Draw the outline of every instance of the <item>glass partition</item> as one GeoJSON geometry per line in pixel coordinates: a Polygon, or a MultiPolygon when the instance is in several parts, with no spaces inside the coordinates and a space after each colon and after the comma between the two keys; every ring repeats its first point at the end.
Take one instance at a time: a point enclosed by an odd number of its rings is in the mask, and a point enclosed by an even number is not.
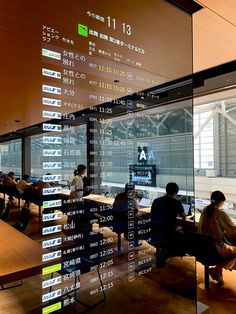
{"type": "Polygon", "coordinates": [[[211,97],[211,101],[208,96],[200,97],[195,100],[194,113],[194,137],[195,175],[196,198],[199,199],[197,207],[200,211],[209,202],[211,191],[220,187],[225,188],[224,192],[227,196],[227,201],[224,206],[227,213],[233,218],[235,218],[235,202],[236,200],[233,186],[235,181],[235,142],[234,138],[235,132],[235,89],[225,92],[215,92],[211,97]],[[199,203],[202,198],[202,204],[199,203]]]}
{"type": "MultiPolygon", "coordinates": [[[[110,141],[111,144],[107,153],[102,155],[102,162],[106,165],[101,168],[104,175],[102,179],[102,184],[112,187],[122,187],[125,179],[128,183],[131,178],[131,169],[130,165],[140,163],[140,154],[143,154],[142,159],[145,163],[156,166],[155,183],[147,182],[143,185],[139,181],[137,188],[145,194],[153,194],[152,199],[156,196],[157,187],[164,192],[167,181],[177,181],[181,189],[193,192],[192,167],[193,158],[192,147],[192,109],[188,107],[180,108],[181,103],[177,103],[170,106],[153,109],[146,109],[139,113],[134,113],[130,119],[129,115],[111,119],[110,123],[101,126],[104,140],[110,141]],[[108,163],[112,159],[112,166],[108,163]]],[[[106,153],[106,147],[103,143],[101,150],[106,153]]]]}
{"type": "MultiPolygon", "coordinates": [[[[119,0],[115,2],[88,0],[84,3],[73,0],[32,1],[18,0],[1,5],[0,27],[4,30],[2,41],[6,43],[1,50],[3,86],[1,101],[5,120],[13,120],[8,108],[17,113],[14,118],[21,124],[16,133],[13,124],[1,126],[2,137],[7,138],[13,135],[24,139],[23,151],[30,153],[23,161],[30,168],[33,184],[28,186],[22,202],[21,215],[16,210],[7,222],[28,236],[20,239],[26,244],[17,252],[18,260],[28,256],[30,265],[20,264],[20,269],[12,267],[4,278],[11,284],[13,279],[23,279],[27,283],[18,288],[22,296],[9,301],[17,313],[113,313],[196,313],[196,291],[195,258],[191,256],[184,256],[183,231],[195,231],[194,212],[194,191],[192,77],[192,16],[186,12],[164,0],[133,1],[119,0]],[[171,181],[179,186],[166,198],[174,202],[174,215],[167,204],[165,220],[155,221],[152,206],[155,199],[166,194],[166,185],[171,181]],[[183,220],[185,214],[193,217],[185,227],[183,220]],[[33,248],[28,254],[27,247],[33,248]]],[[[11,226],[11,233],[16,236],[11,226]]]]}
{"type": "MultiPolygon", "coordinates": [[[[195,170],[195,201],[196,215],[200,215],[206,206],[210,204],[211,192],[219,190],[224,193],[226,200],[222,208],[223,212],[226,213],[235,225],[236,221],[235,164],[235,139],[236,129],[235,125],[236,121],[235,109],[236,109],[235,87],[232,83],[236,78],[235,71],[231,71],[225,75],[228,78],[218,82],[218,87],[222,82],[222,85],[228,82],[228,87],[223,88],[217,88],[206,94],[202,95],[196,91],[196,96],[194,99],[194,156],[195,162],[194,166],[195,170]]],[[[215,281],[210,281],[210,285],[212,300],[203,287],[204,270],[201,263],[197,263],[197,297],[199,302],[204,305],[202,309],[212,312],[218,311],[222,312],[225,306],[225,301],[220,297],[218,297],[218,286],[215,281]]],[[[233,313],[234,304],[232,301],[235,294],[235,284],[236,277],[234,271],[230,272],[222,268],[222,273],[225,283],[220,292],[222,294],[227,288],[227,298],[228,312],[233,313]]],[[[225,236],[229,238],[229,231],[225,231],[225,236]]],[[[226,242],[234,245],[233,239],[226,242]]],[[[220,219],[218,223],[222,223],[220,219]]]]}

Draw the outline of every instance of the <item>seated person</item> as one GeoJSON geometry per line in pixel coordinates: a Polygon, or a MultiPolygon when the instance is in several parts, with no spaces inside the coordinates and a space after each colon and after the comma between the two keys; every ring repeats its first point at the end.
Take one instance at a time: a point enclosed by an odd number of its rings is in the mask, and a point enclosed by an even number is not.
{"type": "MultiPolygon", "coordinates": [[[[139,206],[138,202],[135,198],[136,195],[135,186],[133,183],[127,183],[125,186],[125,191],[117,194],[114,201],[112,209],[113,221],[113,227],[115,232],[120,232],[124,233],[124,236],[127,240],[128,236],[128,218],[129,220],[128,212],[134,211],[133,212],[133,218],[130,220],[134,219],[135,223],[135,239],[137,236],[137,230],[136,225],[137,219],[139,216],[139,206]]],[[[136,243],[138,243],[137,240],[136,238],[136,243]]]]}
{"type": "MultiPolygon", "coordinates": [[[[43,196],[43,189],[46,188],[50,188],[56,186],[56,183],[52,181],[53,182],[45,182],[41,180],[40,180],[36,182],[35,181],[32,187],[32,189],[35,193],[34,194],[40,197],[43,196]]],[[[47,173],[46,175],[52,175],[51,173],[47,173]]]]}
{"type": "Polygon", "coordinates": [[[53,186],[48,182],[44,182],[40,180],[38,181],[33,184],[33,188],[36,190],[38,195],[41,196],[43,195],[43,189],[46,188],[50,188],[53,186]]]}
{"type": "Polygon", "coordinates": [[[1,184],[5,176],[1,170],[0,171],[0,182],[1,184]]]}
{"type": "Polygon", "coordinates": [[[14,187],[16,185],[16,181],[15,174],[14,172],[9,172],[8,175],[6,175],[3,179],[3,185],[7,186],[8,187],[14,187]]]}
{"type": "Polygon", "coordinates": [[[16,186],[17,192],[18,190],[19,194],[23,194],[25,189],[27,188],[30,181],[30,176],[28,175],[23,175],[23,176],[21,180],[17,182],[16,186]]]}
{"type": "Polygon", "coordinates": [[[128,201],[131,200],[133,204],[132,209],[133,207],[134,212],[134,216],[137,216],[139,210],[139,206],[138,202],[135,198],[136,195],[135,186],[133,183],[127,183],[125,186],[125,191],[117,194],[114,201],[112,210],[113,216],[113,221],[117,221],[126,220],[128,219],[127,213],[129,209],[128,208],[128,201]]]}
{"type": "Polygon", "coordinates": [[[2,183],[4,187],[4,192],[9,195],[9,201],[12,202],[13,200],[13,195],[17,193],[16,188],[16,180],[14,172],[9,172],[3,179],[2,183]]]}
{"type": "Polygon", "coordinates": [[[185,221],[186,217],[182,203],[176,199],[179,188],[177,184],[173,182],[169,182],[166,186],[166,195],[155,199],[153,202],[151,209],[152,239],[153,245],[155,245],[155,242],[163,242],[167,244],[170,248],[183,249],[183,234],[180,229],[177,225],[177,219],[178,214],[185,221]]]}
{"type": "Polygon", "coordinates": [[[215,267],[210,268],[209,272],[212,279],[218,281],[219,285],[224,285],[223,276],[223,268],[231,271],[236,269],[236,227],[233,223],[229,216],[221,209],[224,203],[225,199],[224,194],[220,191],[214,191],[211,195],[211,202],[203,211],[200,218],[199,225],[199,232],[205,234],[212,236],[214,238],[217,249],[220,255],[227,259],[233,258],[230,261],[220,264],[215,267]],[[228,244],[230,240],[234,245],[228,244]]]}
{"type": "Polygon", "coordinates": [[[42,180],[38,180],[40,181],[35,182],[27,188],[24,191],[24,198],[28,204],[32,202],[40,206],[43,200],[46,200],[51,198],[51,195],[43,195],[43,189],[45,188],[49,188],[53,187],[47,182],[43,182],[42,180]]]}

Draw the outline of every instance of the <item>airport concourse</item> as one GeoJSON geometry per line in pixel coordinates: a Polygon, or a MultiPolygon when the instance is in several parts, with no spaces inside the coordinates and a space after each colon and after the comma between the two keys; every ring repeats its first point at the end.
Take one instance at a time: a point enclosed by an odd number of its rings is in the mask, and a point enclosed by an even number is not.
{"type": "Polygon", "coordinates": [[[120,314],[126,312],[134,314],[236,314],[236,61],[236,1],[190,0],[102,1],[88,0],[84,3],[75,0],[47,1],[16,0],[0,4],[1,67],[0,128],[0,314],[36,314],[63,313],[120,314]]]}

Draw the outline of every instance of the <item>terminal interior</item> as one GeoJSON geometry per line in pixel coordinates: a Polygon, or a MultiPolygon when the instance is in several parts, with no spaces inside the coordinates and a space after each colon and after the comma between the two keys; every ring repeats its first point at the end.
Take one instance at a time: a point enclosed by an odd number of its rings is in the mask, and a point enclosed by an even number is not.
{"type": "Polygon", "coordinates": [[[192,233],[197,231],[201,214],[210,201],[211,192],[221,190],[226,198],[223,209],[236,225],[236,88],[235,55],[236,41],[235,22],[236,6],[233,0],[229,2],[204,0],[198,1],[118,1],[114,3],[104,0],[98,3],[92,0],[80,5],[74,0],[30,2],[26,0],[18,0],[13,3],[1,3],[0,8],[0,34],[3,45],[0,52],[1,67],[0,168],[3,178],[11,171],[18,180],[29,174],[29,194],[38,182],[50,183],[58,197],[36,199],[31,195],[27,199],[4,188],[4,178],[0,185],[0,198],[4,201],[0,213],[0,243],[2,252],[0,258],[0,312],[9,314],[42,313],[125,313],[173,313],[230,314],[236,313],[236,272],[224,271],[224,286],[219,286],[211,279],[206,288],[206,267],[189,253],[168,257],[164,266],[158,265],[158,252],[163,249],[151,243],[148,228],[139,227],[150,219],[151,205],[155,199],[165,195],[167,182],[175,182],[179,185],[178,199],[183,205],[187,216],[185,228],[192,233]],[[143,217],[137,228],[139,244],[132,247],[124,231],[113,224],[112,207],[116,196],[123,192],[128,182],[134,183],[139,210],[143,217]],[[90,181],[88,194],[79,199],[71,199],[74,172],[79,164],[86,165],[86,174],[90,181]],[[89,211],[89,229],[81,228],[80,221],[82,211],[89,211]],[[43,243],[60,238],[58,244],[45,248],[43,243]],[[54,214],[54,221],[45,221],[44,216],[54,214]],[[55,234],[43,233],[53,227],[55,234]],[[18,228],[23,218],[25,224],[23,229],[18,228]],[[93,249],[99,243],[99,253],[93,249]],[[59,267],[53,272],[49,267],[59,267]],[[59,280],[52,285],[49,280],[59,280]],[[81,265],[75,265],[79,258],[81,265]],[[109,215],[102,215],[107,210],[109,215]],[[99,254],[99,261],[94,256],[99,254]]]}

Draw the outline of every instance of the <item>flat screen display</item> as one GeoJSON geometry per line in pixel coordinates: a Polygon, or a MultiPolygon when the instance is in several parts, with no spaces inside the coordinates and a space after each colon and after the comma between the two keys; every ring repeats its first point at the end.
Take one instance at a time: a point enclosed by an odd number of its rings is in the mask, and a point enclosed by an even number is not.
{"type": "Polygon", "coordinates": [[[145,186],[156,187],[156,165],[130,165],[129,168],[130,181],[137,185],[145,186]]]}

